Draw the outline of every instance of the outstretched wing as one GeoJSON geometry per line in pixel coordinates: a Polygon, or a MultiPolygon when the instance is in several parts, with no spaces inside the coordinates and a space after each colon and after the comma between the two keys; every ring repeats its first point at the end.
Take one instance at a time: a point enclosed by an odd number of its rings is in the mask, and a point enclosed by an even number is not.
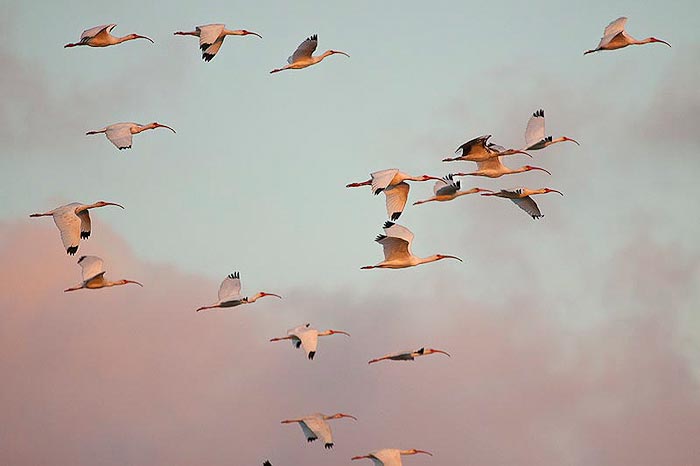
{"type": "Polygon", "coordinates": [[[60,232],[63,245],[69,255],[74,255],[77,251],[79,246],[81,226],[81,220],[75,213],[75,207],[70,205],[53,214],[53,220],[60,232]]]}
{"type": "Polygon", "coordinates": [[[123,123],[119,124],[113,125],[106,130],[106,136],[119,150],[132,148],[132,138],[131,127],[134,123],[123,123]]]}
{"type": "Polygon", "coordinates": [[[222,37],[205,49],[203,49],[202,57],[205,62],[211,61],[218,52],[222,45],[225,37],[222,37]]]}
{"type": "Polygon", "coordinates": [[[402,463],[399,450],[395,449],[384,449],[372,453],[372,456],[376,457],[380,464],[384,466],[401,466],[402,463]]]}
{"type": "Polygon", "coordinates": [[[461,185],[461,181],[454,181],[452,173],[435,182],[434,188],[434,194],[437,196],[442,196],[453,195],[460,189],[461,185]]]}
{"type": "Polygon", "coordinates": [[[199,33],[199,41],[200,49],[204,51],[217,41],[217,40],[225,28],[225,24],[209,24],[196,27],[196,29],[199,33]]]}
{"type": "Polygon", "coordinates": [[[530,196],[528,196],[521,198],[511,199],[518,207],[524,211],[534,219],[543,217],[536,203],[530,196]]]}
{"type": "Polygon", "coordinates": [[[316,33],[302,42],[295,51],[288,59],[289,64],[293,63],[297,61],[307,59],[311,57],[313,53],[316,50],[318,42],[316,33]]]}
{"type": "Polygon", "coordinates": [[[301,421],[299,424],[301,427],[307,440],[307,442],[311,442],[317,440],[318,438],[316,434],[308,427],[306,423],[308,421],[301,421]]]}
{"type": "Polygon", "coordinates": [[[386,261],[397,259],[403,259],[410,255],[409,246],[408,242],[399,238],[390,237],[383,235],[378,235],[375,241],[383,246],[383,251],[386,261]]]}
{"type": "Polygon", "coordinates": [[[389,218],[393,221],[399,218],[406,204],[410,187],[407,183],[403,182],[395,185],[390,188],[383,191],[386,197],[386,208],[389,218]]]}
{"type": "Polygon", "coordinates": [[[87,282],[98,277],[99,276],[104,274],[105,272],[102,259],[96,256],[81,256],[78,262],[82,269],[82,277],[84,282],[87,282]]]}
{"type": "Polygon", "coordinates": [[[541,141],[545,136],[545,121],[544,110],[540,109],[533,113],[527,124],[525,135],[526,145],[528,148],[541,141]]]}
{"type": "Polygon", "coordinates": [[[410,244],[413,241],[414,235],[409,229],[401,225],[391,222],[387,221],[383,226],[386,236],[391,237],[398,238],[403,240],[410,244]]]}
{"type": "Polygon", "coordinates": [[[81,224],[80,231],[80,239],[86,239],[90,237],[91,231],[91,222],[88,209],[80,211],[77,215],[80,220],[81,224]]]}
{"type": "Polygon", "coordinates": [[[241,284],[239,272],[235,272],[228,275],[222,282],[219,289],[218,296],[220,302],[232,301],[240,299],[241,284]]]}
{"type": "Polygon", "coordinates": [[[319,417],[315,417],[304,418],[304,423],[313,433],[316,437],[321,439],[324,444],[333,444],[332,434],[330,426],[326,421],[319,417]]]}
{"type": "Polygon", "coordinates": [[[317,350],[318,336],[318,331],[315,329],[307,329],[301,332],[296,335],[300,338],[302,347],[310,359],[313,359],[313,354],[315,354],[317,350]]]}
{"type": "Polygon", "coordinates": [[[371,187],[373,194],[377,195],[382,191],[387,188],[395,176],[399,171],[398,169],[388,169],[379,171],[370,174],[372,181],[371,187]]]}
{"type": "Polygon", "coordinates": [[[108,25],[102,25],[91,28],[86,30],[82,33],[80,39],[82,43],[94,37],[103,32],[109,33],[117,24],[110,24],[108,25]]]}
{"type": "Polygon", "coordinates": [[[598,46],[599,48],[607,44],[612,41],[615,36],[624,31],[625,26],[627,21],[627,17],[620,17],[609,24],[605,29],[602,37],[598,46]]]}
{"type": "Polygon", "coordinates": [[[458,147],[455,153],[462,151],[462,157],[474,151],[478,148],[485,151],[486,143],[491,136],[492,135],[484,135],[473,139],[465,143],[458,147]]]}

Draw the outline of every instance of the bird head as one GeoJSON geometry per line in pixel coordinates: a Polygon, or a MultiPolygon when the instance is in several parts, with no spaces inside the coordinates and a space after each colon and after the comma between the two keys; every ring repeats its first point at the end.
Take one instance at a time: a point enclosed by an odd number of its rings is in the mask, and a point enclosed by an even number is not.
{"type": "Polygon", "coordinates": [[[439,353],[447,355],[449,357],[451,357],[452,356],[448,353],[444,351],[436,349],[430,348],[424,350],[423,354],[426,355],[435,353],[439,353]]]}
{"type": "Polygon", "coordinates": [[[488,189],[480,188],[476,187],[478,188],[473,188],[475,191],[475,193],[493,193],[493,191],[488,189]]]}
{"type": "Polygon", "coordinates": [[[419,178],[423,181],[434,180],[441,180],[441,178],[428,175],[423,175],[419,178]]]}
{"type": "Polygon", "coordinates": [[[129,39],[137,39],[141,38],[149,40],[152,43],[154,43],[154,41],[148,37],[146,36],[135,34],[129,34],[129,39]]]}
{"type": "Polygon", "coordinates": [[[557,190],[552,189],[548,188],[543,188],[544,193],[548,193],[553,192],[557,193],[563,196],[563,193],[557,190]]]}
{"type": "Polygon", "coordinates": [[[427,451],[416,449],[412,449],[405,452],[403,452],[403,454],[408,455],[422,454],[426,454],[430,456],[433,456],[433,454],[427,451]]]}
{"type": "Polygon", "coordinates": [[[325,418],[329,420],[331,419],[350,418],[356,421],[357,421],[357,418],[351,415],[342,413],[336,413],[336,414],[326,417],[325,418]]]}
{"type": "Polygon", "coordinates": [[[254,35],[260,38],[262,38],[263,37],[259,34],[258,33],[246,30],[239,30],[234,32],[239,33],[236,35],[254,35]]]}
{"type": "Polygon", "coordinates": [[[436,260],[448,259],[447,258],[459,260],[461,262],[463,262],[463,260],[455,256],[438,254],[434,257],[436,257],[436,260]]]}
{"type": "Polygon", "coordinates": [[[580,146],[580,143],[577,141],[571,138],[564,136],[563,135],[562,140],[565,141],[573,142],[580,146]]]}
{"type": "Polygon", "coordinates": [[[349,54],[346,53],[342,51],[333,50],[329,50],[327,51],[328,55],[339,54],[346,55],[344,56],[350,57],[349,54]]]}
{"type": "Polygon", "coordinates": [[[136,284],[142,287],[144,286],[139,282],[131,280],[121,279],[123,280],[118,280],[116,283],[119,285],[132,284],[136,284]]]}
{"type": "Polygon", "coordinates": [[[97,207],[102,207],[110,205],[117,206],[123,209],[125,208],[121,205],[117,203],[115,203],[104,201],[99,201],[94,205],[97,207]]]}
{"type": "Polygon", "coordinates": [[[157,122],[154,122],[150,125],[154,128],[160,128],[158,127],[166,128],[170,130],[174,133],[176,133],[176,131],[172,128],[166,125],[161,124],[157,122]]]}
{"type": "Polygon", "coordinates": [[[662,43],[670,47],[672,46],[667,42],[660,39],[654,37],[650,37],[649,40],[649,42],[655,42],[662,43]]]}
{"type": "Polygon", "coordinates": [[[341,334],[348,336],[351,336],[348,332],[336,330],[331,329],[327,330],[328,334],[328,335],[341,334]]]}
{"type": "Polygon", "coordinates": [[[550,175],[552,174],[547,170],[543,168],[534,166],[526,165],[523,168],[527,171],[537,170],[546,172],[547,173],[550,175]]]}

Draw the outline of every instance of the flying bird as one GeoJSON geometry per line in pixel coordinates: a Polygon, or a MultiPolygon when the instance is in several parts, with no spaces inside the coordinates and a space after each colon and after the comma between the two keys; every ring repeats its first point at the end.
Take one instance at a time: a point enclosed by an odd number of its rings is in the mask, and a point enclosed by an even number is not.
{"type": "Polygon", "coordinates": [[[130,122],[123,122],[110,125],[100,130],[88,131],[85,135],[91,135],[105,133],[107,139],[115,145],[120,150],[132,148],[132,136],[141,132],[161,127],[168,129],[175,133],[174,129],[168,126],[153,122],[146,125],[130,122]]]}
{"type": "Polygon", "coordinates": [[[131,283],[143,286],[142,284],[136,281],[128,280],[124,279],[115,281],[107,281],[104,277],[105,271],[102,259],[96,256],[81,256],[77,262],[81,266],[83,282],[78,285],[64,290],[64,292],[68,292],[83,289],[96,289],[123,285],[131,283]]]}
{"type": "Polygon", "coordinates": [[[241,305],[254,303],[259,299],[266,296],[272,296],[282,299],[279,295],[260,291],[252,297],[243,297],[241,294],[241,284],[239,272],[234,272],[226,277],[221,283],[218,294],[218,302],[211,305],[201,307],[195,310],[198,312],[202,310],[217,308],[227,308],[241,305]]]}
{"type": "Polygon", "coordinates": [[[368,459],[372,460],[375,466],[401,466],[402,462],[401,455],[406,455],[425,454],[433,456],[430,452],[422,450],[413,449],[409,450],[389,449],[381,449],[368,454],[369,455],[358,456],[352,457],[351,460],[368,459]]]}
{"type": "Polygon", "coordinates": [[[457,157],[443,159],[442,162],[457,161],[468,161],[479,162],[488,160],[500,156],[504,156],[518,154],[523,154],[532,157],[528,153],[520,150],[512,149],[507,149],[494,143],[487,142],[491,135],[485,135],[473,139],[463,144],[456,149],[455,154],[461,151],[461,155],[457,157]]]}
{"type": "Polygon", "coordinates": [[[386,355],[379,358],[373,359],[368,362],[368,364],[379,362],[384,360],[407,361],[412,361],[416,358],[422,356],[438,353],[444,354],[450,357],[449,353],[441,350],[430,348],[425,348],[423,347],[419,349],[414,351],[410,350],[406,351],[391,353],[386,355]]]}
{"type": "Polygon", "coordinates": [[[326,421],[334,419],[346,418],[350,418],[357,421],[357,418],[348,414],[338,413],[329,416],[321,413],[314,414],[297,419],[285,420],[281,421],[282,424],[299,423],[308,442],[312,442],[320,438],[326,449],[330,449],[334,447],[332,432],[330,426],[326,421]]]}
{"type": "Polygon", "coordinates": [[[382,245],[385,258],[385,260],[373,266],[365,266],[360,269],[388,268],[395,269],[405,268],[449,258],[458,260],[462,263],[462,260],[456,256],[437,254],[428,257],[422,258],[415,256],[411,251],[411,246],[414,236],[412,232],[404,226],[388,221],[383,226],[385,234],[376,236],[375,241],[382,245]]]}
{"type": "Polygon", "coordinates": [[[291,340],[294,347],[298,348],[302,347],[306,353],[309,360],[313,360],[317,350],[318,338],[320,336],[327,336],[337,334],[342,334],[350,337],[350,334],[344,331],[334,330],[331,329],[321,332],[317,329],[311,328],[309,323],[287,330],[287,336],[274,338],[269,341],[273,342],[285,340],[291,340]]]}
{"type": "Polygon", "coordinates": [[[69,43],[64,46],[64,48],[68,48],[78,46],[103,47],[119,44],[123,42],[139,38],[146,39],[153,43],[153,40],[148,37],[136,34],[131,34],[121,37],[116,37],[111,34],[112,29],[117,25],[115,24],[108,24],[94,27],[86,30],[81,34],[80,41],[76,43],[69,43]]]}
{"type": "Polygon", "coordinates": [[[627,21],[627,17],[621,17],[611,22],[606,28],[598,45],[595,49],[585,51],[583,55],[603,50],[614,50],[626,47],[630,45],[639,45],[658,42],[671,47],[668,42],[652,37],[641,40],[636,40],[625,31],[625,26],[627,21]]]}
{"type": "Polygon", "coordinates": [[[436,182],[433,189],[434,193],[434,197],[414,202],[413,205],[417,205],[433,201],[444,202],[452,200],[464,195],[473,194],[483,192],[494,192],[490,190],[479,188],[474,188],[464,191],[460,191],[461,187],[461,181],[454,181],[452,174],[449,174],[436,182]]]}
{"type": "Polygon", "coordinates": [[[501,161],[499,156],[497,156],[486,160],[477,162],[477,171],[466,173],[454,173],[453,176],[482,176],[492,178],[497,178],[504,175],[521,173],[533,170],[538,170],[543,171],[551,175],[549,171],[543,168],[527,165],[521,167],[516,169],[512,169],[505,166],[501,161]]]}
{"type": "Polygon", "coordinates": [[[560,191],[548,188],[543,188],[536,190],[532,190],[525,188],[520,188],[513,190],[504,190],[494,193],[485,193],[481,196],[495,196],[512,200],[518,207],[524,211],[534,219],[538,219],[544,216],[535,202],[531,197],[532,195],[543,194],[554,192],[564,196],[560,191]]]}
{"type": "Polygon", "coordinates": [[[292,55],[287,59],[288,64],[281,68],[273,69],[270,73],[275,73],[289,69],[301,69],[318,63],[328,56],[335,54],[341,54],[350,57],[347,53],[340,51],[332,50],[328,50],[322,54],[317,56],[312,55],[316,49],[318,44],[318,39],[316,33],[303,41],[292,55]]]}
{"type": "Polygon", "coordinates": [[[525,134],[526,146],[525,150],[539,150],[556,143],[567,141],[573,142],[580,145],[576,140],[563,136],[555,139],[551,136],[546,136],[545,129],[545,117],[543,108],[535,111],[528,121],[525,134]]]}
{"type": "Polygon", "coordinates": [[[76,202],[61,206],[45,213],[34,213],[29,216],[34,217],[52,216],[55,224],[59,230],[64,247],[69,255],[74,255],[78,249],[80,239],[88,239],[91,233],[91,222],[89,214],[89,209],[113,205],[125,209],[122,205],[115,203],[103,201],[99,201],[92,204],[82,204],[76,202]]]}
{"type": "Polygon", "coordinates": [[[243,30],[231,30],[225,29],[225,24],[211,24],[207,25],[196,26],[195,31],[188,32],[182,31],[175,32],[174,35],[193,36],[199,37],[199,45],[202,52],[202,59],[207,62],[211,61],[220,49],[226,36],[231,35],[243,36],[248,35],[254,35],[263,38],[259,33],[243,30]]]}
{"type": "Polygon", "coordinates": [[[387,214],[391,220],[397,220],[403,211],[408,198],[410,187],[406,181],[414,181],[419,182],[431,180],[440,180],[440,178],[432,176],[425,175],[414,177],[402,172],[397,169],[388,169],[375,172],[370,174],[370,179],[366,181],[347,184],[346,188],[358,187],[370,185],[373,194],[377,195],[382,192],[385,193],[387,214]]]}

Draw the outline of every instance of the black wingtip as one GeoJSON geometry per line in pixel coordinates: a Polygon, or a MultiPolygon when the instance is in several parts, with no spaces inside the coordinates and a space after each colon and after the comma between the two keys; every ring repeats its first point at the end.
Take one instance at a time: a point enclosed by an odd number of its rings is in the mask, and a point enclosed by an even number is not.
{"type": "Polygon", "coordinates": [[[315,356],[316,352],[314,351],[313,351],[308,354],[308,358],[309,360],[313,360],[315,356]]]}
{"type": "Polygon", "coordinates": [[[301,344],[301,341],[296,341],[295,343],[294,341],[295,348],[298,348],[296,349],[300,348],[301,344]]]}
{"type": "Polygon", "coordinates": [[[317,34],[314,34],[310,36],[307,40],[312,40],[317,41],[318,37],[317,38],[317,34]]]}
{"type": "Polygon", "coordinates": [[[327,443],[323,446],[327,449],[332,449],[334,445],[333,443],[327,443]]]}
{"type": "Polygon", "coordinates": [[[271,462],[266,460],[263,464],[263,466],[272,466],[271,462]]]}
{"type": "Polygon", "coordinates": [[[393,221],[398,220],[402,213],[403,212],[394,212],[391,216],[391,220],[393,221]]]}
{"type": "Polygon", "coordinates": [[[386,221],[383,226],[384,229],[392,227],[395,223],[391,221],[386,221]]]}
{"type": "Polygon", "coordinates": [[[542,109],[540,109],[533,113],[534,118],[535,117],[544,117],[544,110],[542,109]]]}
{"type": "Polygon", "coordinates": [[[425,350],[425,348],[423,347],[418,350],[417,351],[418,354],[424,354],[425,350]]]}
{"type": "Polygon", "coordinates": [[[375,241],[378,242],[382,241],[384,239],[388,237],[385,235],[380,234],[376,236],[375,241]]]}
{"type": "MultiPolygon", "coordinates": [[[[69,255],[75,255],[78,249],[78,246],[70,246],[72,247],[68,247],[66,250],[69,255]]],[[[79,262],[86,256],[82,256],[79,260],[78,262],[79,262]]]]}
{"type": "Polygon", "coordinates": [[[234,272],[230,274],[226,277],[233,279],[239,279],[240,277],[240,276],[239,272],[234,272]]]}
{"type": "Polygon", "coordinates": [[[82,238],[80,239],[85,239],[89,238],[90,234],[90,232],[88,231],[86,232],[81,232],[80,237],[82,238]]]}
{"type": "Polygon", "coordinates": [[[213,59],[215,55],[211,54],[208,54],[206,53],[202,55],[202,57],[205,62],[209,62],[213,59]]]}

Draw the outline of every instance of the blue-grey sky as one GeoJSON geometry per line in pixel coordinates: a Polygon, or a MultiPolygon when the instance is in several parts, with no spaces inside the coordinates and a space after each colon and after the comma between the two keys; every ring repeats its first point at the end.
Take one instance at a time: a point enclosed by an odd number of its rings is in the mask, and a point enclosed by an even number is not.
{"type": "MultiPolygon", "coordinates": [[[[127,208],[94,210],[95,236],[80,245],[80,251],[118,262],[100,230],[120,241],[119,251],[147,264],[208,283],[183,298],[189,306],[213,301],[220,278],[240,269],[246,292],[263,290],[285,294],[285,320],[257,316],[267,338],[308,318],[304,308],[318,292],[329,309],[312,311],[329,326],[360,324],[333,308],[366,308],[363,319],[391,322],[378,303],[407,302],[403,325],[411,329],[454,330],[471,309],[537,308],[539,317],[591,345],[597,328],[643,317],[648,300],[636,274],[640,268],[669,281],[659,291],[675,317],[668,334],[677,353],[696,365],[700,359],[700,322],[693,311],[699,296],[684,280],[672,280],[664,271],[673,270],[686,279],[698,276],[700,224],[697,213],[700,92],[695,81],[700,72],[699,8],[695,2],[515,2],[371,2],[271,1],[249,2],[5,2],[0,23],[0,152],[0,232],[14,239],[13,228],[45,232],[57,262],[64,264],[56,290],[78,278],[74,259],[63,257],[59,237],[50,220],[29,220],[28,214],[71,202],[115,201],[127,208]],[[465,258],[465,263],[447,261],[403,271],[360,271],[358,267],[379,262],[382,249],[372,241],[386,218],[384,200],[364,189],[346,190],[346,183],[365,180],[372,171],[395,167],[415,175],[470,171],[473,164],[440,162],[464,141],[486,133],[503,146],[522,146],[526,120],[538,108],[546,109],[548,133],[576,138],[582,145],[560,144],[534,154],[534,161],[516,155],[504,163],[515,167],[528,163],[550,169],[552,176],[536,172],[495,179],[463,179],[465,188],[552,187],[566,193],[537,199],[546,217],[534,222],[506,200],[467,196],[450,203],[408,207],[399,221],[415,232],[415,254],[447,253],[465,258]],[[212,63],[202,62],[195,38],[171,35],[211,21],[259,32],[263,37],[228,37],[212,63]],[[629,16],[627,31],[636,38],[654,36],[672,43],[672,49],[656,44],[582,56],[582,52],[596,45],[606,24],[621,15],[629,16]],[[160,129],[135,136],[133,150],[119,151],[102,136],[85,136],[84,132],[121,121],[160,122],[176,128],[177,135],[160,129]],[[313,68],[270,75],[305,37],[319,34],[319,52],[330,48],[349,52],[350,58],[334,55],[313,68]],[[102,49],[62,48],[91,26],[114,22],[117,36],[134,32],[154,38],[102,49]]],[[[409,203],[432,195],[432,182],[412,184],[409,203]]],[[[590,458],[570,451],[573,465],[590,458]]],[[[10,275],[14,264],[3,263],[3,274],[10,275]]]]}

